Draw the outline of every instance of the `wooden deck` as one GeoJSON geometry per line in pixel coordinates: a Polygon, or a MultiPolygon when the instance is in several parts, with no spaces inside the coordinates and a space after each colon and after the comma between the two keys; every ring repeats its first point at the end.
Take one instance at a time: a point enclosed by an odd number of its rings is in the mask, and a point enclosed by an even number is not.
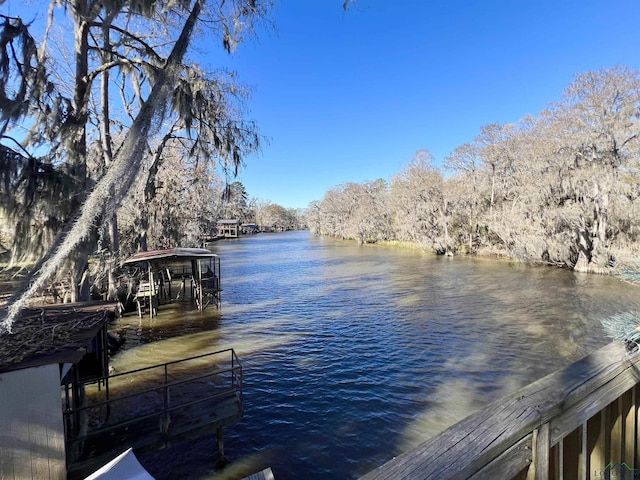
{"type": "Polygon", "coordinates": [[[579,361],[521,389],[475,413],[413,450],[400,455],[364,476],[362,480],[438,479],[591,479],[640,478],[639,409],[640,403],[640,354],[627,352],[623,344],[617,342],[608,345],[579,361]]]}

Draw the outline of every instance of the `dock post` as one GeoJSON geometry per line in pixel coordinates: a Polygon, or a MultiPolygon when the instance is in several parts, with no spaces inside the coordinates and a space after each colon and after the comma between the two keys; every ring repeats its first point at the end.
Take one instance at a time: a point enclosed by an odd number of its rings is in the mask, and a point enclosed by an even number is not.
{"type": "Polygon", "coordinates": [[[223,431],[223,427],[219,427],[218,429],[217,427],[217,438],[218,454],[218,458],[217,463],[219,467],[223,466],[226,464],[226,460],[224,456],[224,452],[223,431]]]}

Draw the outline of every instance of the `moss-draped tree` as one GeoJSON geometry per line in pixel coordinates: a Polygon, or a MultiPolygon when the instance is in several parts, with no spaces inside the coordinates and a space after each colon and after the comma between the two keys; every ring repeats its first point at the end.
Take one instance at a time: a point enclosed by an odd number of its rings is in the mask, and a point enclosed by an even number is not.
{"type": "Polygon", "coordinates": [[[22,194],[23,200],[8,205],[7,214],[14,218],[22,218],[22,225],[33,226],[32,218],[39,216],[57,219],[50,231],[57,241],[36,244],[34,236],[21,234],[18,220],[13,256],[40,260],[30,277],[31,287],[12,302],[3,326],[9,330],[16,314],[28,298],[64,265],[68,265],[74,298],[80,298],[77,287],[86,268],[87,255],[93,247],[96,223],[110,222],[112,226],[111,248],[117,253],[116,212],[140,172],[146,172],[149,200],[153,199],[158,171],[162,168],[166,143],[181,144],[185,155],[201,162],[216,161],[227,171],[236,172],[245,154],[257,148],[259,139],[254,124],[244,121],[239,103],[246,97],[231,75],[224,72],[205,72],[189,60],[187,53],[198,28],[219,39],[223,48],[230,52],[253,25],[268,14],[271,2],[251,0],[201,0],[187,1],[119,0],[96,2],[85,0],[52,1],[46,33],[39,46],[21,19],[5,17],[0,42],[2,131],[4,196],[12,197],[22,194]],[[50,53],[50,26],[59,20],[73,23],[73,77],[65,80],[73,92],[66,91],[63,79],[55,81],[65,69],[60,67],[61,58],[50,53]],[[53,213],[33,206],[37,204],[51,205],[47,198],[54,192],[61,195],[61,204],[53,213]],[[92,171],[88,169],[89,153],[93,163],[102,167],[92,171]],[[62,8],[63,16],[54,14],[56,8],[62,8]],[[120,115],[114,115],[116,98],[120,115]],[[9,143],[17,146],[9,152],[9,143]],[[33,187],[35,177],[40,183],[33,187]]]}

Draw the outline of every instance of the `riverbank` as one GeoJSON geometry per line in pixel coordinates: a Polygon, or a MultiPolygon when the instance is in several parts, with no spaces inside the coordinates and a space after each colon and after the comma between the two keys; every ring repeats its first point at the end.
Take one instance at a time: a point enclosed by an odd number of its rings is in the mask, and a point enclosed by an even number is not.
{"type": "Polygon", "coordinates": [[[225,286],[222,309],[200,312],[175,304],[152,319],[131,314],[115,319],[113,327],[126,339],[122,349],[110,358],[110,365],[120,372],[203,353],[234,347],[244,368],[243,396],[246,415],[241,422],[225,430],[225,452],[231,462],[224,471],[214,471],[216,435],[210,435],[139,459],[158,480],[177,478],[192,480],[238,478],[269,466],[278,480],[360,477],[395,456],[409,450],[492,401],[586,355],[608,342],[599,322],[614,312],[640,309],[636,288],[598,275],[575,275],[566,270],[538,268],[469,258],[448,258],[408,248],[368,245],[311,237],[306,231],[253,236],[240,241],[218,242],[214,250],[222,259],[225,286]]]}
{"type": "Polygon", "coordinates": [[[460,246],[452,252],[444,255],[427,246],[405,241],[382,241],[360,244],[356,239],[337,239],[329,236],[321,235],[319,236],[342,242],[350,242],[362,245],[419,252],[426,255],[441,256],[469,257],[479,260],[490,261],[540,267],[550,267],[582,273],[610,276],[640,286],[640,265],[637,258],[630,256],[622,256],[614,263],[605,267],[598,268],[576,269],[565,263],[519,258],[494,248],[484,247],[470,253],[466,245],[460,246]]]}

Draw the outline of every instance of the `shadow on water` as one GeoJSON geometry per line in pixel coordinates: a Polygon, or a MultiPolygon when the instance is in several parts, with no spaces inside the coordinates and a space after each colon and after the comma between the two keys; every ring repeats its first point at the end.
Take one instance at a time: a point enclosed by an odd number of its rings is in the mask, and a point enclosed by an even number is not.
{"type": "Polygon", "coordinates": [[[640,307],[635,289],[605,277],[575,275],[567,271],[461,258],[445,258],[409,251],[312,238],[305,232],[251,236],[232,242],[220,242],[212,249],[222,257],[223,304],[220,311],[191,312],[164,310],[156,320],[125,318],[120,323],[127,336],[126,350],[115,356],[114,362],[134,369],[141,360],[152,363],[232,347],[239,353],[245,372],[244,394],[245,416],[241,422],[225,430],[225,453],[232,462],[222,472],[214,472],[216,441],[214,434],[144,458],[143,463],[158,478],[240,478],[270,466],[277,479],[356,478],[402,452],[411,449],[482,406],[584,356],[588,352],[608,342],[600,326],[601,318],[640,307]]]}

